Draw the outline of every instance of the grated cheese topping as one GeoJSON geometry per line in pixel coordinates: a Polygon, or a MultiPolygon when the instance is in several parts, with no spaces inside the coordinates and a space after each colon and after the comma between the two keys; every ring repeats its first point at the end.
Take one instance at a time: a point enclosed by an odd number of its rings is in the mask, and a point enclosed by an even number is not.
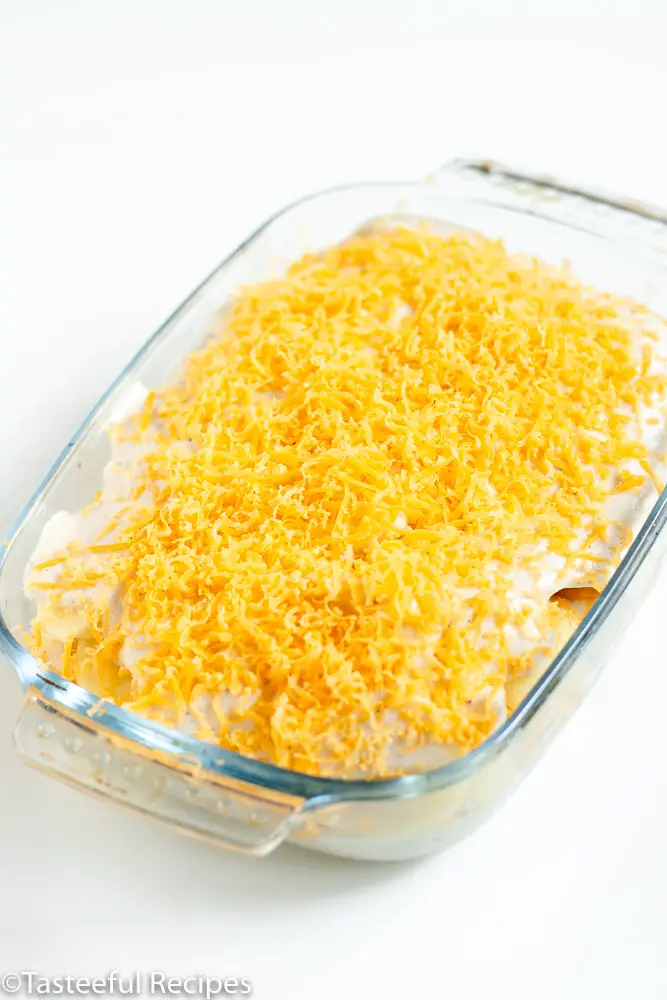
{"type": "Polygon", "coordinates": [[[442,762],[481,744],[569,636],[579,620],[568,601],[551,596],[568,585],[601,590],[632,536],[608,504],[658,487],[659,456],[644,434],[647,423],[664,424],[667,376],[657,351],[656,319],[635,303],[584,287],[569,271],[507,252],[501,243],[472,235],[442,235],[424,228],[377,227],[294,263],[283,278],[241,288],[217,334],[190,356],[177,382],[147,395],[134,414],[124,414],[112,432],[123,461],[113,463],[102,492],[78,520],[61,521],[66,543],[40,547],[27,585],[38,606],[30,643],[44,662],[105,699],[250,756],[314,774],[383,776],[442,762]]]}

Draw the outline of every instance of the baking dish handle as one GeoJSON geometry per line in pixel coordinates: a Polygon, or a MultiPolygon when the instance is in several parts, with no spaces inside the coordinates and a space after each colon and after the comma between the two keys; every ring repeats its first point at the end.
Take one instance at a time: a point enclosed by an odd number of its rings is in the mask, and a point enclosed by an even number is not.
{"type": "Polygon", "coordinates": [[[536,202],[540,204],[541,213],[555,217],[559,221],[583,228],[588,217],[595,232],[605,231],[642,244],[663,253],[667,253],[667,211],[651,204],[572,184],[549,175],[535,174],[510,167],[493,160],[455,159],[435,171],[428,181],[444,187],[452,181],[460,195],[462,185],[470,194],[488,198],[493,191],[494,200],[510,207],[526,209],[528,201],[534,211],[536,202]]]}
{"type": "Polygon", "coordinates": [[[282,842],[300,815],[304,799],[203,769],[201,763],[184,755],[164,754],[114,733],[95,717],[87,719],[52,700],[36,685],[30,685],[15,733],[15,740],[20,754],[27,763],[78,788],[159,819],[182,832],[227,848],[258,856],[266,855],[282,842]]]}

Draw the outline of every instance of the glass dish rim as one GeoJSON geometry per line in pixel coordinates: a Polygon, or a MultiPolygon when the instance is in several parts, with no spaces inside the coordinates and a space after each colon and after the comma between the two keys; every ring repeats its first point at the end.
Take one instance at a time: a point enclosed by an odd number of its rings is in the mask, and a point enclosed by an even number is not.
{"type": "MultiPolygon", "coordinates": [[[[449,763],[429,771],[388,778],[350,780],[316,776],[259,761],[200,740],[116,706],[104,703],[90,692],[42,666],[14,637],[0,608],[0,653],[11,663],[26,688],[35,688],[48,700],[81,717],[83,724],[100,724],[114,737],[131,741],[149,751],[172,754],[181,762],[189,760],[199,769],[299,797],[311,808],[346,800],[391,799],[414,797],[464,781],[507,746],[521,729],[525,727],[558,684],[566,677],[581,651],[596,634],[632,580],[667,521],[667,486],[657,499],[635,539],[592,609],[513,713],[480,746],[449,763]]],[[[364,181],[331,186],[296,199],[271,215],[229,253],[190,293],[143,344],[113,380],[67,442],[11,526],[0,550],[0,575],[14,539],[39,503],[72,451],[113,392],[130,376],[142,358],[170,332],[172,324],[190,309],[204,289],[272,225],[298,207],[335,193],[367,188],[396,187],[410,191],[424,183],[417,181],[364,181]]],[[[494,175],[505,182],[543,188],[666,225],[667,216],[658,208],[581,189],[560,181],[510,170],[490,161],[457,160],[442,169],[456,180],[465,174],[494,175]]],[[[572,222],[555,219],[531,206],[518,211],[572,228],[572,222]]],[[[600,231],[588,230],[593,235],[603,235],[600,231]]],[[[644,243],[643,250],[653,249],[644,243]]]]}

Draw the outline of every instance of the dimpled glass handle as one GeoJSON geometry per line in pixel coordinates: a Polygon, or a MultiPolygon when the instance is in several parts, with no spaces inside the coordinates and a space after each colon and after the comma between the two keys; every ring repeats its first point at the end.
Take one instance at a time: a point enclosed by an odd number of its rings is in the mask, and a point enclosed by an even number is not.
{"type": "Polygon", "coordinates": [[[183,832],[224,847],[255,855],[266,855],[282,842],[299,816],[303,799],[202,769],[195,760],[167,755],[161,761],[159,753],[112,733],[93,718],[86,720],[62,706],[48,701],[36,687],[30,687],[15,733],[16,744],[23,759],[33,766],[72,785],[159,819],[183,832]]]}
{"type": "Polygon", "coordinates": [[[460,195],[489,200],[514,209],[538,211],[542,215],[573,227],[637,243],[660,253],[667,253],[667,211],[649,203],[574,184],[545,174],[535,174],[505,165],[493,160],[455,159],[435,171],[428,181],[445,189],[450,185],[460,195]]]}

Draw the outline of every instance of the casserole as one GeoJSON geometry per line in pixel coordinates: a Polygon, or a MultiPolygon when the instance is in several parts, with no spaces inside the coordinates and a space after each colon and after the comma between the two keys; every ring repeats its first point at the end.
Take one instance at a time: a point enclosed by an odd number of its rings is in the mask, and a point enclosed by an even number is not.
{"type": "Polygon", "coordinates": [[[549,739],[580,702],[655,575],[664,546],[665,494],[657,501],[612,580],[563,650],[507,721],[477,749],[438,770],[391,779],[341,781],[288,771],[200,742],[115,707],[101,704],[95,696],[45,669],[17,642],[17,629],[26,629],[32,612],[20,582],[43,527],[55,511],[80,509],[90,498],[109,454],[105,426],[124,393],[139,382],[151,390],[166,382],[187,354],[209,334],[212,321],[237,285],[260,280],[308,250],[325,248],[377,217],[424,218],[502,238],[509,249],[537,254],[549,263],[569,258],[580,278],[640,300],[664,315],[664,266],[660,257],[666,230],[662,213],[521,175],[484,163],[451,165],[426,184],[357,185],[308,198],[276,216],[234,253],[154,336],[107,393],[70,444],[18,522],[0,567],[0,643],[27,688],[26,705],[17,729],[18,749],[29,762],[66,780],[167,821],[189,833],[256,854],[266,853],[287,837],[312,848],[351,857],[385,860],[419,856],[453,843],[482,822],[530,769],[549,739]]]}

